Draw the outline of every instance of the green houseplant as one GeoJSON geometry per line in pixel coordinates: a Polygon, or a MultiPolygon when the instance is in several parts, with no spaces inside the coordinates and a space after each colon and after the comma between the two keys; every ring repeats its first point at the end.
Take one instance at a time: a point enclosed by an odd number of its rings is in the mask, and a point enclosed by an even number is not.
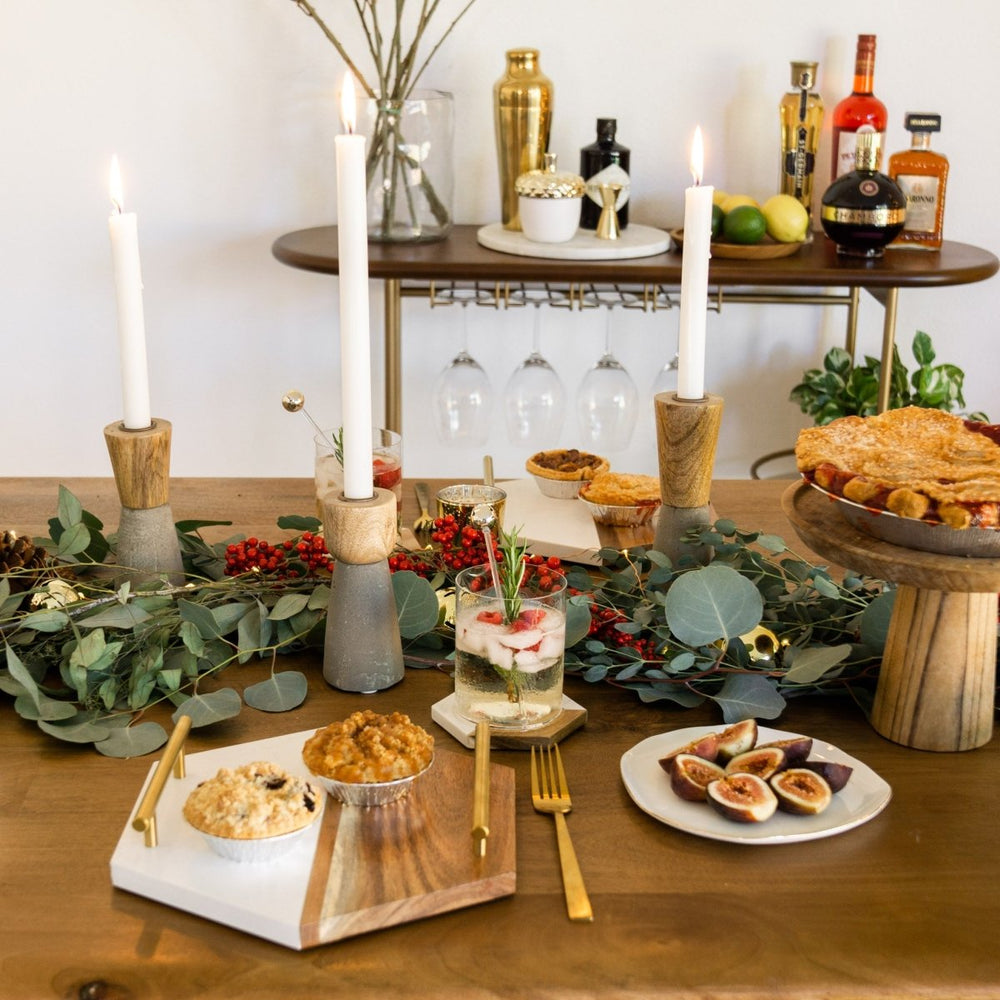
{"type": "MultiPolygon", "coordinates": [[[[804,372],[801,382],[792,389],[789,399],[799,405],[800,409],[821,425],[846,415],[870,416],[877,413],[878,391],[882,366],[880,360],[866,355],[863,364],[855,364],[849,353],[842,348],[834,347],[825,356],[822,369],[811,369],[804,372]]],[[[889,407],[918,406],[952,412],[961,411],[966,405],[963,393],[964,371],[953,364],[935,364],[936,356],[930,336],[922,331],[916,331],[911,348],[918,367],[911,373],[899,358],[898,348],[894,347],[890,387],[889,407]]],[[[978,412],[970,415],[971,419],[987,420],[986,415],[978,412]]]]}

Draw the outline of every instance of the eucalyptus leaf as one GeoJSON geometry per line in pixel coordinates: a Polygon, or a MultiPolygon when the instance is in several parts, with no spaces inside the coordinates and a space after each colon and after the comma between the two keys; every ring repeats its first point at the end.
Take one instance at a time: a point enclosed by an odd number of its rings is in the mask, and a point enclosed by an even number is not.
{"type": "Polygon", "coordinates": [[[724,721],[729,725],[749,718],[772,719],[777,718],[782,712],[786,703],[773,682],[758,674],[745,673],[741,674],[730,674],[717,693],[707,695],[722,707],[724,721]]]}
{"type": "Polygon", "coordinates": [[[851,645],[841,645],[830,647],[793,648],[790,652],[790,665],[783,677],[783,681],[790,684],[812,684],[844,661],[851,652],[851,645]]]}
{"type": "Polygon", "coordinates": [[[183,714],[191,717],[192,728],[198,728],[236,717],[240,713],[242,702],[237,691],[231,688],[223,688],[203,695],[198,693],[184,701],[172,715],[172,720],[175,724],[183,714]]]}
{"type": "Polygon", "coordinates": [[[36,700],[27,693],[15,698],[14,707],[18,715],[27,720],[32,721],[44,720],[53,722],[72,718],[78,714],[78,709],[73,703],[49,698],[43,694],[36,700]]]}
{"type": "Polygon", "coordinates": [[[588,605],[581,603],[575,603],[571,600],[567,602],[566,615],[566,633],[565,644],[566,648],[570,648],[588,635],[591,623],[591,617],[588,605]]]}
{"type": "Polygon", "coordinates": [[[79,501],[71,491],[63,485],[60,485],[58,491],[58,519],[64,529],[68,529],[80,523],[82,516],[82,506],[79,501]]]}
{"type": "Polygon", "coordinates": [[[91,544],[91,534],[89,528],[81,523],[76,523],[66,529],[60,537],[57,548],[57,555],[63,559],[70,560],[86,551],[91,544]]]}
{"type": "Polygon", "coordinates": [[[177,604],[178,611],[183,621],[193,624],[202,638],[208,640],[221,636],[218,624],[211,610],[199,604],[194,603],[188,600],[178,599],[177,604]]]}
{"type": "Polygon", "coordinates": [[[102,723],[90,721],[75,722],[50,722],[44,719],[39,719],[37,724],[40,729],[48,734],[66,742],[77,743],[97,743],[108,738],[112,731],[110,727],[102,723]]]}
{"type": "Polygon", "coordinates": [[[70,625],[70,618],[65,611],[57,609],[43,609],[27,614],[19,623],[21,627],[31,629],[39,632],[52,633],[60,631],[70,625]]]}
{"type": "Polygon", "coordinates": [[[162,726],[154,722],[146,722],[131,726],[114,730],[106,738],[95,744],[95,749],[105,756],[116,758],[130,758],[140,756],[154,752],[167,742],[169,736],[162,726]]]}
{"type": "Polygon", "coordinates": [[[434,629],[438,622],[439,605],[437,594],[427,581],[415,573],[408,571],[392,573],[392,583],[400,635],[404,640],[411,639],[434,629]]]}
{"type": "Polygon", "coordinates": [[[11,676],[21,687],[34,704],[41,718],[41,694],[34,678],[10,646],[6,646],[6,666],[11,676]]]}
{"type": "Polygon", "coordinates": [[[245,689],[243,694],[246,704],[253,708],[268,712],[284,712],[296,708],[304,702],[308,692],[308,682],[306,676],[298,671],[283,671],[274,674],[266,680],[250,686],[245,689]]]}
{"type": "Polygon", "coordinates": [[[130,603],[125,605],[117,604],[106,605],[93,614],[83,617],[78,620],[81,627],[93,628],[98,627],[105,627],[123,629],[130,629],[151,619],[150,613],[136,604],[130,603]]]}
{"type": "Polygon", "coordinates": [[[734,637],[749,631],[760,623],[763,606],[763,600],[755,585],[730,567],[712,564],[679,577],[668,591],[665,609],[666,619],[672,633],[681,641],[695,647],[734,637]]]}
{"type": "Polygon", "coordinates": [[[278,621],[291,618],[306,608],[309,602],[309,596],[305,594],[290,594],[281,596],[269,613],[268,617],[273,621],[278,621]]]}
{"type": "Polygon", "coordinates": [[[860,616],[859,630],[861,641],[876,653],[880,653],[884,650],[888,635],[893,610],[897,594],[897,590],[887,590],[879,594],[869,603],[860,616]]]}

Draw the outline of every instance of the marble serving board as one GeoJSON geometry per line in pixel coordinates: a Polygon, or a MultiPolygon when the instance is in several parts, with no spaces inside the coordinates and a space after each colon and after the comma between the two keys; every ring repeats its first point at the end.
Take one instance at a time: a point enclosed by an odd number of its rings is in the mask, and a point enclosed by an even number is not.
{"type": "MultiPolygon", "coordinates": [[[[432,766],[401,801],[379,808],[346,807],[327,796],[324,815],[290,853],[270,863],[238,863],[219,857],[182,817],[183,803],[193,787],[223,768],[259,760],[272,761],[295,773],[306,775],[300,749],[313,730],[186,755],[186,777],[168,777],[157,811],[158,847],[145,847],[143,834],[132,828],[130,815],[110,862],[112,885],[297,950],[301,950],[513,894],[516,886],[514,772],[509,766],[490,765],[490,831],[485,858],[474,855],[472,836],[474,756],[438,749],[432,766]]],[[[154,763],[136,801],[136,809],[156,767],[154,763]]]]}
{"type": "Polygon", "coordinates": [[[530,240],[521,232],[508,230],[500,223],[492,223],[477,230],[477,241],[486,248],[513,255],[551,259],[576,260],[629,259],[656,255],[668,251],[671,245],[671,236],[666,231],[653,227],[630,223],[616,240],[599,239],[593,231],[579,230],[570,240],[560,243],[541,243],[530,240]]]}

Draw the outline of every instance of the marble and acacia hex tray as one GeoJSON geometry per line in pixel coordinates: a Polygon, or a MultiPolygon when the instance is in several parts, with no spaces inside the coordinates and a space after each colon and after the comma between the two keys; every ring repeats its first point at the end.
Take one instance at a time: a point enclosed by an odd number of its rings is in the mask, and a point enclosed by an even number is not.
{"type": "MultiPolygon", "coordinates": [[[[313,730],[186,755],[186,777],[167,779],[157,810],[158,847],[145,847],[143,834],[132,828],[130,815],[110,862],[112,885],[294,949],[303,949],[513,894],[516,888],[514,770],[509,767],[491,764],[490,831],[485,858],[475,857],[471,833],[474,772],[474,756],[437,749],[433,766],[400,802],[379,808],[345,807],[328,797],[323,816],[289,854],[271,863],[238,863],[219,857],[182,817],[183,803],[192,788],[224,766],[231,767],[257,760],[270,760],[295,773],[306,775],[300,749],[313,730]]],[[[136,808],[155,769],[154,763],[137,798],[136,808]]]]}

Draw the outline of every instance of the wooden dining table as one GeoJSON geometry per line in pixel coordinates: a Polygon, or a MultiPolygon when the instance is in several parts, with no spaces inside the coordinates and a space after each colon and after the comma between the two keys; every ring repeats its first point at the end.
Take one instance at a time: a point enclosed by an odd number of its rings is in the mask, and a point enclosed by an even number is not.
{"type": "MultiPolygon", "coordinates": [[[[594,910],[593,923],[570,922],[566,916],[553,821],[531,808],[527,753],[495,749],[492,764],[513,769],[515,790],[516,892],[489,901],[299,951],[112,886],[108,865],[155,756],[112,760],[87,747],[57,741],[15,713],[7,695],[0,696],[0,996],[5,1000],[57,998],[281,998],[316,997],[553,1000],[557,998],[787,998],[795,1000],[938,997],[947,1000],[1000,997],[1000,829],[992,804],[1000,776],[1000,740],[962,753],[929,753],[894,744],[878,735],[854,701],[833,695],[791,699],[780,718],[760,723],[828,742],[872,768],[893,790],[888,807],[860,826],[826,838],[766,846],[709,839],[667,825],[636,806],[622,781],[621,757],[647,737],[693,726],[724,726],[714,703],[683,709],[663,703],[644,704],[631,692],[569,676],[565,692],[587,710],[586,723],[561,743],[574,800],[568,823],[594,910]]],[[[431,706],[449,694],[454,683],[446,668],[408,669],[400,684],[369,696],[338,691],[325,684],[318,652],[282,658],[309,676],[308,697],[289,714],[243,710],[236,718],[191,731],[188,753],[316,728],[361,708],[406,712],[450,752],[472,755],[431,719],[431,706]]],[[[170,486],[174,518],[229,519],[233,526],[205,529],[215,541],[238,532],[278,540],[277,517],[315,511],[311,479],[175,479],[170,486]]],[[[113,530],[120,508],[110,479],[7,479],[0,479],[0,530],[46,535],[61,481],[113,530]]],[[[744,528],[778,534],[805,556],[780,508],[785,481],[718,481],[711,496],[716,511],[744,528]]],[[[269,675],[269,663],[252,662],[226,669],[219,683],[241,689],[269,675]]],[[[403,522],[411,524],[417,510],[407,483],[403,522]]],[[[169,725],[166,710],[152,709],[149,716],[169,725]]]]}

